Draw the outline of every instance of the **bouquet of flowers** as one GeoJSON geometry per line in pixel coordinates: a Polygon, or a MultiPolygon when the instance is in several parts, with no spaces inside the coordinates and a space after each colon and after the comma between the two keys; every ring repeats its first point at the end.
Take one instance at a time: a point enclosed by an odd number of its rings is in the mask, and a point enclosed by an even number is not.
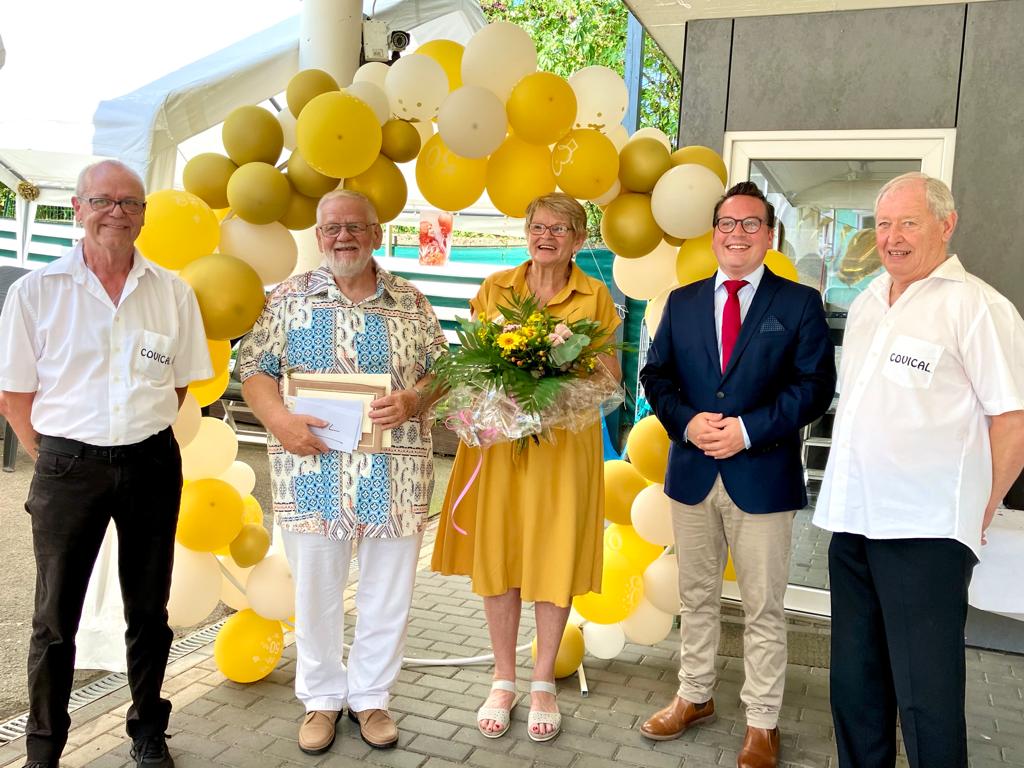
{"type": "Polygon", "coordinates": [[[557,428],[579,431],[593,424],[623,401],[621,387],[600,363],[597,357],[623,347],[617,343],[595,342],[602,329],[595,319],[559,320],[538,305],[534,297],[513,297],[509,306],[499,306],[500,315],[496,320],[459,318],[460,328],[456,331],[462,347],[436,362],[433,370],[439,386],[447,388],[447,394],[436,406],[437,415],[468,445],[481,446],[510,441],[536,440],[557,428]]]}

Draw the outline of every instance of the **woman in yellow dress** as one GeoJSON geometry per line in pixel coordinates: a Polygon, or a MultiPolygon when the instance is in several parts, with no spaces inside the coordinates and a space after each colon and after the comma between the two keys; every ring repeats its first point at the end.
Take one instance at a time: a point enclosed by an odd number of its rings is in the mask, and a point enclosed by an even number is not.
{"type": "MultiPolygon", "coordinates": [[[[573,596],[601,589],[604,504],[602,443],[600,421],[582,431],[554,430],[552,440],[530,441],[520,452],[511,442],[480,448],[459,444],[446,494],[431,566],[440,573],[469,575],[474,593],[482,595],[495,661],[493,689],[477,716],[478,729],[485,737],[496,738],[508,731],[510,710],[515,705],[515,650],[523,601],[533,602],[537,629],[537,654],[532,678],[528,736],[535,741],[549,741],[559,732],[561,721],[555,697],[554,664],[573,596]],[[472,478],[482,457],[479,474],[472,478]]],[[[578,201],[558,192],[535,199],[525,212],[529,260],[516,268],[487,277],[470,305],[475,315],[494,319],[513,297],[531,295],[554,316],[564,320],[597,319],[605,335],[594,343],[607,341],[621,321],[606,285],[586,275],[572,260],[586,239],[586,213],[578,201]]],[[[615,355],[602,355],[600,361],[618,381],[622,373],[615,355]]]]}

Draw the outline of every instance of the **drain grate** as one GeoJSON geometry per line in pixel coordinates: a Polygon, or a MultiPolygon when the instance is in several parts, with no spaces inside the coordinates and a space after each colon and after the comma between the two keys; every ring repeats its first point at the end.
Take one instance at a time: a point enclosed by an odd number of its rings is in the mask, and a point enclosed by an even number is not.
{"type": "MultiPolygon", "coordinates": [[[[68,712],[72,712],[124,687],[129,683],[125,673],[112,673],[72,692],[69,701],[68,712]]],[[[173,662],[202,648],[212,642],[227,619],[225,618],[174,642],[170,649],[168,661],[173,662]]],[[[0,747],[24,735],[28,718],[27,712],[0,725],[0,747]]]]}

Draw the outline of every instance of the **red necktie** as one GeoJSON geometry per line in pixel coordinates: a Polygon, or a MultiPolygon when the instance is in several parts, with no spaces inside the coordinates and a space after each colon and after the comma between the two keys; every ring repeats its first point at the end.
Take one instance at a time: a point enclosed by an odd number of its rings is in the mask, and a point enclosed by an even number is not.
{"type": "Polygon", "coordinates": [[[721,331],[722,353],[722,368],[723,374],[726,369],[739,334],[741,325],[740,306],[738,295],[739,290],[749,282],[742,280],[725,280],[724,285],[728,293],[724,308],[721,331]]]}

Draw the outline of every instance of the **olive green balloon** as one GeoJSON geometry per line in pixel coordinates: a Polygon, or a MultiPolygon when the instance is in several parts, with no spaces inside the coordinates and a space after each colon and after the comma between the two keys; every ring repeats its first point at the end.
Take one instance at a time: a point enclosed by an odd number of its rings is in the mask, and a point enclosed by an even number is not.
{"type": "Polygon", "coordinates": [[[320,197],[339,186],[339,179],[330,177],[320,173],[311,167],[297,150],[292,152],[287,162],[287,169],[288,177],[294,187],[299,193],[311,197],[320,197]]]}
{"type": "Polygon", "coordinates": [[[290,230],[304,230],[316,224],[316,211],[319,199],[303,195],[292,187],[287,209],[285,213],[278,221],[290,230]]]}
{"type": "Polygon", "coordinates": [[[183,171],[183,182],[186,190],[200,198],[215,210],[227,207],[227,183],[238,166],[226,156],[216,153],[202,153],[189,160],[183,171]]]}
{"type": "Polygon", "coordinates": [[[637,258],[647,255],[657,247],[665,234],[658,226],[651,211],[650,195],[626,192],[620,195],[605,208],[601,224],[602,238],[609,249],[619,256],[626,258],[637,258]]]}
{"type": "Polygon", "coordinates": [[[307,69],[299,72],[290,80],[286,90],[286,100],[290,112],[297,118],[301,112],[302,108],[314,97],[326,92],[339,90],[339,86],[335,79],[328,73],[319,69],[307,69]]]}
{"type": "Polygon", "coordinates": [[[257,106],[248,105],[234,109],[228,116],[223,125],[222,138],[226,152],[233,162],[240,166],[253,162],[261,162],[274,165],[280,156],[284,141],[283,129],[275,116],[267,110],[257,106]]]}
{"type": "Polygon", "coordinates": [[[399,163],[411,161],[418,155],[421,147],[421,139],[418,131],[408,121],[397,119],[390,119],[382,127],[382,144],[380,152],[392,161],[399,163]]]}
{"type": "Polygon", "coordinates": [[[677,150],[670,155],[671,161],[674,166],[686,164],[696,164],[704,166],[715,173],[721,180],[723,185],[728,186],[728,172],[724,161],[718,153],[709,147],[698,145],[691,145],[677,150]]]}
{"type": "Polygon", "coordinates": [[[650,193],[661,176],[673,166],[669,152],[663,144],[654,138],[643,137],[627,142],[620,152],[619,179],[624,188],[633,192],[650,193]]]}
{"type": "Polygon", "coordinates": [[[246,523],[234,540],[230,543],[229,548],[232,558],[239,567],[244,568],[252,567],[263,560],[271,544],[271,538],[269,533],[261,524],[246,523]]]}
{"type": "Polygon", "coordinates": [[[254,224],[268,224],[281,218],[287,212],[291,190],[287,177],[273,166],[262,162],[252,162],[239,167],[230,178],[227,188],[228,202],[236,214],[244,220],[254,224]]]}
{"type": "Polygon", "coordinates": [[[404,176],[393,161],[380,154],[370,168],[358,175],[345,180],[344,188],[360,192],[372,201],[380,223],[389,222],[401,213],[407,201],[407,186],[404,176]]]}

